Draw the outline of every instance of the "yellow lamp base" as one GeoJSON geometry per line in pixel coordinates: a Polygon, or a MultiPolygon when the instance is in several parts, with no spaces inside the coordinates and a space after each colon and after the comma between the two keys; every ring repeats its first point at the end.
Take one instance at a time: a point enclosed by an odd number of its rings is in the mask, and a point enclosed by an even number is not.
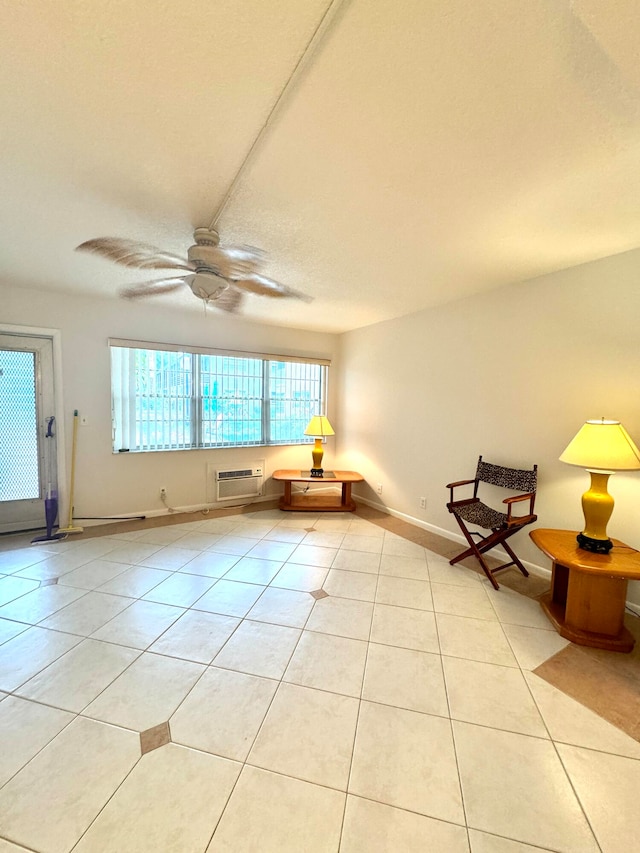
{"type": "Polygon", "coordinates": [[[582,505],[585,522],[585,527],[582,533],[578,534],[577,541],[581,549],[597,553],[608,553],[614,545],[607,535],[606,527],[612,513],[614,505],[613,497],[607,492],[607,484],[611,472],[590,471],[591,481],[590,487],[582,497],[582,505]]]}
{"type": "Polygon", "coordinates": [[[315,437],[314,446],[312,450],[313,466],[310,471],[310,477],[322,477],[323,475],[322,461],[323,457],[323,453],[322,438],[315,437]]]}

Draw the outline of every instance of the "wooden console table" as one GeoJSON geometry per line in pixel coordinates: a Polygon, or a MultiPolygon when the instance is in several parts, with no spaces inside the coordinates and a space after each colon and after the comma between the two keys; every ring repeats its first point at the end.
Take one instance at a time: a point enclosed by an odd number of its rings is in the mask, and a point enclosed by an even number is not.
{"type": "Polygon", "coordinates": [[[311,477],[309,471],[291,470],[276,470],[273,474],[273,480],[284,482],[284,495],[280,501],[280,509],[290,511],[342,512],[355,510],[356,506],[351,496],[351,485],[355,482],[360,482],[364,480],[363,476],[356,472],[350,471],[326,471],[323,477],[311,477]],[[292,482],[300,482],[310,484],[341,484],[341,495],[319,495],[308,492],[292,495],[292,482]]]}
{"type": "Polygon", "coordinates": [[[630,652],[633,648],[635,640],[623,623],[628,580],[640,579],[640,552],[616,540],[609,554],[597,554],[579,548],[573,531],[546,529],[535,529],[529,535],[536,546],[552,560],[552,580],[550,592],[541,597],[540,604],[561,636],[577,644],[621,652],[630,652]]]}

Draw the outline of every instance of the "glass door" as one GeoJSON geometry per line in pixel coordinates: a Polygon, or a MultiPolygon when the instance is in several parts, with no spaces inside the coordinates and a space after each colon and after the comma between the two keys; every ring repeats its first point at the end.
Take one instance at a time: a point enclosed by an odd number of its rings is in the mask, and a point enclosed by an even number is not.
{"type": "Polygon", "coordinates": [[[44,498],[47,490],[58,485],[50,482],[57,469],[54,423],[50,421],[54,411],[53,348],[51,339],[10,334],[0,334],[0,532],[37,529],[45,526],[44,498]]]}

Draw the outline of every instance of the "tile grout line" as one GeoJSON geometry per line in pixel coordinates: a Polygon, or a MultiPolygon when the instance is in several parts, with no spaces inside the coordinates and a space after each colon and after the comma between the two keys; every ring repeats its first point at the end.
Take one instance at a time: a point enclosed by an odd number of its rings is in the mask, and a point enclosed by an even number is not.
{"type": "MultiPolygon", "coordinates": [[[[468,847],[472,850],[467,811],[461,773],[460,764],[453,723],[449,693],[449,687],[444,668],[442,646],[440,635],[440,628],[435,607],[435,601],[431,601],[434,605],[434,620],[437,640],[438,642],[440,670],[442,677],[444,688],[452,747],[455,763],[462,811],[468,847]]],[[[427,568],[431,579],[428,555],[427,557],[427,568]]]]}
{"type": "Polygon", "coordinates": [[[342,847],[346,816],[351,784],[360,717],[362,707],[364,687],[366,679],[372,632],[378,588],[380,579],[380,570],[382,559],[382,550],[378,562],[378,571],[376,575],[376,587],[374,593],[374,600],[371,613],[365,658],[363,669],[360,689],[360,693],[352,743],[351,748],[351,754],[345,789],[345,793],[338,848],[338,853],[342,847]]]}

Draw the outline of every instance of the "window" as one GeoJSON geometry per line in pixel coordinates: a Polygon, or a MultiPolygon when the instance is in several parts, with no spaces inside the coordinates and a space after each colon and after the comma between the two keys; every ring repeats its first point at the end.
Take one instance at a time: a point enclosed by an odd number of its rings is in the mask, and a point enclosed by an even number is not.
{"type": "Polygon", "coordinates": [[[328,361],[177,347],[139,342],[111,340],[113,452],[166,450],[308,443],[304,430],[312,415],[325,412],[328,361]]]}

